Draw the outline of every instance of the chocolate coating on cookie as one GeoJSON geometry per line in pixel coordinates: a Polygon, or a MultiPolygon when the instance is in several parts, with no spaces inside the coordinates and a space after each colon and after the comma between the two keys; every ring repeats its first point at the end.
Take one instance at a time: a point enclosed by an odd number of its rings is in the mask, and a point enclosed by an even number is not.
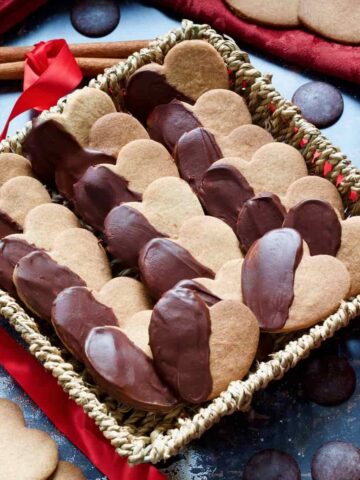
{"type": "Polygon", "coordinates": [[[138,259],[140,250],[151,240],[155,238],[160,238],[165,236],[154,228],[143,214],[137,210],[127,205],[121,205],[111,210],[105,219],[104,228],[107,244],[107,248],[110,253],[125,266],[134,267],[138,266],[138,259]]]}
{"type": "Polygon", "coordinates": [[[14,237],[3,238],[0,244],[0,287],[12,295],[16,295],[16,290],[13,281],[13,273],[15,266],[21,258],[34,251],[38,250],[38,248],[22,239],[14,237]]]}
{"type": "Polygon", "coordinates": [[[84,362],[84,349],[85,341],[91,329],[97,327],[109,325],[118,326],[118,321],[112,309],[96,300],[90,291],[85,287],[81,287],[77,286],[68,288],[62,291],[56,298],[52,306],[51,321],[58,336],[62,342],[75,357],[84,362]]]}
{"type": "Polygon", "coordinates": [[[194,280],[183,280],[175,285],[174,289],[178,289],[181,288],[186,289],[192,291],[198,295],[205,303],[209,307],[213,306],[221,300],[218,296],[208,290],[205,286],[194,280]]]}
{"type": "Polygon", "coordinates": [[[289,310],[294,298],[294,283],[295,271],[301,260],[303,250],[302,239],[297,231],[287,228],[270,231],[252,245],[244,260],[242,270],[242,291],[244,302],[252,311],[255,315],[261,328],[268,330],[276,330],[284,327],[289,315],[289,310]]]}
{"type": "Polygon", "coordinates": [[[196,117],[183,103],[175,99],[169,103],[164,105],[158,105],[150,114],[147,120],[147,123],[149,134],[152,139],[161,143],[171,152],[182,135],[194,129],[202,126],[201,122],[196,117]]]}
{"type": "Polygon", "coordinates": [[[192,403],[200,403],[207,399],[212,389],[212,379],[210,369],[210,354],[209,341],[211,330],[210,314],[206,305],[197,294],[190,290],[181,288],[177,288],[167,292],[157,303],[154,307],[149,328],[150,345],[154,358],[155,365],[162,377],[183,400],[192,403]]]}
{"type": "Polygon", "coordinates": [[[103,230],[105,217],[109,213],[111,209],[124,202],[137,201],[141,201],[142,195],[131,190],[128,185],[128,181],[105,166],[98,165],[93,167],[89,167],[84,174],[74,186],[74,204],[77,211],[88,224],[101,231],[103,230]]]}
{"type": "Polygon", "coordinates": [[[286,214],[286,211],[278,196],[267,192],[258,195],[246,201],[241,208],[237,219],[236,228],[236,233],[239,240],[242,251],[246,253],[254,242],[270,230],[281,228],[286,214]]]}
{"type": "Polygon", "coordinates": [[[303,201],[291,208],[284,221],[283,226],[288,228],[292,228],[298,231],[309,247],[311,255],[318,255],[322,254],[336,256],[341,244],[342,228],[338,216],[332,206],[328,203],[324,201],[316,199],[312,199],[303,201]]]}
{"type": "Polygon", "coordinates": [[[226,164],[212,165],[205,173],[202,179],[198,194],[205,211],[209,214],[222,220],[226,223],[235,231],[239,212],[242,206],[246,201],[254,196],[254,192],[244,176],[234,166],[226,164]]]}
{"type": "Polygon", "coordinates": [[[22,229],[20,225],[10,217],[7,213],[0,210],[0,238],[3,238],[9,235],[22,232],[22,229]]]}
{"type": "Polygon", "coordinates": [[[195,192],[198,192],[202,178],[205,172],[212,164],[223,156],[221,151],[216,142],[214,135],[204,128],[197,128],[181,136],[181,137],[176,145],[174,154],[176,163],[178,167],[181,177],[188,182],[195,192]]]}
{"type": "Polygon", "coordinates": [[[68,268],[59,264],[54,260],[44,251],[35,251],[20,259],[14,271],[14,282],[19,296],[24,303],[42,318],[50,321],[51,315],[51,310],[53,302],[59,293],[66,288],[73,286],[86,286],[85,282],[76,274],[68,268]]]}
{"type": "Polygon", "coordinates": [[[185,101],[188,103],[194,103],[191,99],[185,96],[174,87],[167,82],[166,77],[161,71],[163,67],[154,63],[140,68],[130,76],[127,82],[124,100],[126,109],[136,117],[140,121],[145,124],[149,114],[157,105],[166,104],[175,99],[185,101]]]}
{"type": "Polygon", "coordinates": [[[122,402],[143,410],[167,410],[176,405],[177,400],[168,387],[160,378],[156,372],[152,360],[125,335],[118,327],[100,327],[92,329],[85,342],[85,361],[87,367],[98,385],[114,398],[122,402]]]}
{"type": "Polygon", "coordinates": [[[147,243],[141,251],[139,257],[139,266],[142,280],[149,290],[151,295],[156,299],[160,298],[164,293],[175,286],[181,280],[201,277],[214,278],[214,272],[200,263],[192,256],[188,250],[176,243],[166,238],[156,238],[147,243]]]}

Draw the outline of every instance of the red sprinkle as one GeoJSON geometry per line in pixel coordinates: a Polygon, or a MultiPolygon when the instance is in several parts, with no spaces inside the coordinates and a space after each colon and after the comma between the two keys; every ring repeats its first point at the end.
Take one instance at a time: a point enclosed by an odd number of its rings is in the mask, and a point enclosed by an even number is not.
{"type": "Polygon", "coordinates": [[[333,169],[333,165],[328,161],[326,161],[324,165],[324,171],[323,169],[324,176],[327,176],[333,169]]]}
{"type": "Polygon", "coordinates": [[[269,105],[269,111],[272,113],[274,113],[276,109],[276,107],[274,103],[272,101],[269,105]]]}
{"type": "Polygon", "coordinates": [[[342,182],[344,178],[344,176],[340,174],[337,176],[336,183],[337,188],[342,182]]]}
{"type": "Polygon", "coordinates": [[[349,198],[352,202],[356,202],[358,199],[358,193],[355,191],[351,190],[349,193],[349,198]]]}
{"type": "Polygon", "coordinates": [[[308,144],[309,140],[305,138],[302,138],[299,144],[301,148],[308,144]]]}

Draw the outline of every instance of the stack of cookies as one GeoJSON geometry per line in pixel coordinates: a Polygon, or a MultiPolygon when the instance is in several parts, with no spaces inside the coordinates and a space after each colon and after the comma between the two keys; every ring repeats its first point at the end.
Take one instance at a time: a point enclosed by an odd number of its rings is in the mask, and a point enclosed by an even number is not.
{"type": "Polygon", "coordinates": [[[26,158],[7,154],[0,155],[0,175],[1,193],[11,183],[13,193],[5,203],[1,194],[0,286],[19,298],[37,316],[51,323],[61,341],[76,358],[84,363],[98,385],[113,398],[139,409],[166,411],[183,402],[197,404],[217,397],[231,381],[241,379],[251,370],[259,348],[260,332],[281,333],[298,331],[313,326],[337,310],[342,300],[360,293],[359,218],[344,219],[343,205],[337,189],[325,179],[309,175],[304,159],[294,147],[276,142],[266,130],[254,125],[244,100],[229,89],[229,74],[218,52],[206,42],[191,40],[171,48],[163,65],[149,64],[136,71],[127,82],[121,111],[103,91],[86,88],[69,95],[63,114],[48,114],[36,121],[23,146],[26,158]],[[61,192],[62,204],[53,203],[43,184],[51,191],[61,192]],[[37,190],[23,187],[24,182],[36,182],[37,190]],[[122,276],[113,273],[123,267],[122,276]]]}

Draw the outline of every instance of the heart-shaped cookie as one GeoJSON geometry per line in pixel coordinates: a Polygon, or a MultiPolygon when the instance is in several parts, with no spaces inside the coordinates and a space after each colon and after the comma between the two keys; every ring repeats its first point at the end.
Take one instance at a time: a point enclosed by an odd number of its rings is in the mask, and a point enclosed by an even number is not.
{"type": "Polygon", "coordinates": [[[143,66],[130,76],[127,82],[125,96],[125,106],[136,118],[145,123],[149,114],[157,105],[169,103],[174,98],[192,103],[206,91],[214,89],[229,89],[229,79],[226,66],[216,49],[206,42],[199,40],[192,40],[182,42],[172,47],[165,57],[163,66],[153,63],[143,66]]]}
{"type": "Polygon", "coordinates": [[[29,160],[22,156],[14,153],[0,153],[0,187],[6,182],[12,178],[19,176],[28,176],[32,177],[33,174],[29,160]]]}
{"type": "Polygon", "coordinates": [[[161,143],[171,152],[182,135],[187,132],[199,127],[204,127],[211,130],[215,134],[224,136],[228,135],[236,128],[243,125],[252,123],[251,115],[244,100],[241,96],[230,90],[219,89],[215,89],[206,92],[199,97],[194,105],[176,100],[176,99],[167,104],[159,105],[152,111],[147,120],[147,124],[149,132],[151,138],[161,143]]]}
{"type": "Polygon", "coordinates": [[[257,23],[271,26],[284,27],[294,27],[299,25],[298,12],[299,0],[287,0],[285,5],[283,0],[253,0],[250,2],[246,0],[226,0],[226,2],[233,11],[241,17],[257,23]]]}
{"type": "Polygon", "coordinates": [[[51,119],[55,120],[63,125],[67,131],[73,135],[81,146],[86,147],[89,142],[89,132],[95,121],[107,114],[116,112],[114,104],[110,96],[99,89],[85,87],[75,91],[68,96],[62,114],[49,113],[44,116],[44,120],[51,119]]]}
{"type": "Polygon", "coordinates": [[[0,401],[0,435],[1,443],[0,456],[1,472],[0,474],[2,479],[12,479],[47,480],[57,467],[58,461],[58,449],[56,444],[47,433],[38,430],[27,428],[25,422],[21,409],[12,401],[2,398],[0,401]]]}
{"type": "Polygon", "coordinates": [[[324,319],[338,308],[342,300],[347,298],[350,287],[350,275],[343,263],[334,257],[326,255],[309,256],[306,250],[303,251],[301,235],[296,231],[288,228],[284,228],[270,231],[252,245],[244,260],[241,275],[243,301],[253,312],[258,320],[260,327],[265,330],[287,332],[309,328],[324,319]]]}
{"type": "Polygon", "coordinates": [[[242,256],[236,236],[229,226],[217,218],[206,216],[194,217],[184,222],[180,228],[178,238],[174,240],[163,238],[156,238],[147,243],[142,249],[139,256],[139,267],[142,279],[154,298],[160,298],[163,293],[172,288],[181,280],[202,277],[213,278],[218,270],[229,260],[242,258],[242,256]]]}
{"type": "Polygon", "coordinates": [[[176,145],[174,152],[175,160],[181,176],[191,185],[195,192],[197,192],[204,174],[209,167],[216,161],[228,157],[236,156],[241,158],[244,162],[252,160],[255,153],[262,146],[274,141],[271,135],[265,130],[255,125],[244,125],[234,129],[228,136],[214,135],[210,130],[203,128],[197,128],[189,132],[182,135],[176,145]]]}
{"type": "Polygon", "coordinates": [[[99,230],[103,230],[104,220],[111,209],[124,202],[137,201],[141,200],[142,194],[151,182],[161,177],[168,176],[178,177],[177,168],[171,156],[163,146],[151,140],[141,139],[130,142],[121,149],[115,165],[104,164],[89,168],[74,186],[74,203],[79,214],[91,225],[99,230]]]}
{"type": "Polygon", "coordinates": [[[41,318],[50,319],[52,303],[58,294],[66,288],[73,286],[87,286],[91,289],[100,290],[102,286],[111,279],[110,266],[105,252],[94,235],[85,229],[77,228],[70,228],[61,232],[56,238],[50,251],[46,252],[42,250],[31,253],[20,259],[14,270],[13,279],[19,297],[29,308],[41,318]]]}
{"type": "Polygon", "coordinates": [[[166,383],[185,401],[191,403],[198,403],[215,398],[226,389],[230,381],[242,379],[248,371],[255,357],[259,338],[259,329],[256,318],[246,306],[238,301],[221,301],[210,307],[193,291],[181,287],[169,291],[158,301],[153,310],[149,330],[150,345],[157,370],[166,383]]]}

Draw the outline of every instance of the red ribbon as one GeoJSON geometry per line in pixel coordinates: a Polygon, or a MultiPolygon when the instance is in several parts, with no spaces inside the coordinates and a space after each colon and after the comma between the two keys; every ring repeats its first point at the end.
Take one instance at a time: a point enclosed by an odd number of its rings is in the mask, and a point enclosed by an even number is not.
{"type": "Polygon", "coordinates": [[[6,135],[10,121],[20,114],[30,109],[44,110],[49,108],[56,103],[58,99],[69,93],[79,84],[83,77],[82,73],[65,40],[61,39],[45,42],[41,42],[36,45],[33,50],[26,55],[24,70],[24,77],[23,92],[17,100],[12,110],[1,135],[0,140],[4,139],[6,135]]]}
{"type": "Polygon", "coordinates": [[[60,431],[81,450],[102,473],[110,480],[165,480],[165,477],[152,466],[147,464],[130,467],[125,460],[119,456],[109,442],[102,434],[92,419],[86,415],[82,408],[72,401],[57,383],[56,379],[27,351],[12,338],[4,329],[0,327],[0,365],[12,376],[28,395],[40,408],[60,431]]]}

